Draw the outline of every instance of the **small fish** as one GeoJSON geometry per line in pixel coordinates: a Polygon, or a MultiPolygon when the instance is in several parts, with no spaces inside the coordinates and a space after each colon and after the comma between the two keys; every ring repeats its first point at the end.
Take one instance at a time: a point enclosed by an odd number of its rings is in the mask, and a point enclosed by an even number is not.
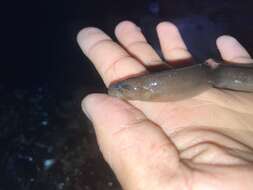
{"type": "Polygon", "coordinates": [[[110,85],[108,91],[109,95],[118,97],[124,99],[131,100],[154,101],[174,101],[181,100],[193,97],[212,87],[247,92],[253,92],[253,64],[218,64],[214,67],[207,63],[202,63],[175,69],[171,69],[159,72],[152,73],[141,76],[130,78],[110,85]]]}

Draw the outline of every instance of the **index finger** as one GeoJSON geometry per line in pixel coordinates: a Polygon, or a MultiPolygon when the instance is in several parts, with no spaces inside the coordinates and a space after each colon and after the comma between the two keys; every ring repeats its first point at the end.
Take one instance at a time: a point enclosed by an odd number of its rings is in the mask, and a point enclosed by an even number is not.
{"type": "Polygon", "coordinates": [[[101,76],[106,86],[109,86],[111,82],[115,81],[128,76],[138,74],[146,71],[145,67],[139,62],[128,54],[120,45],[115,42],[107,35],[101,30],[97,28],[90,27],[82,29],[78,34],[77,39],[78,43],[84,53],[92,62],[101,76]]]}

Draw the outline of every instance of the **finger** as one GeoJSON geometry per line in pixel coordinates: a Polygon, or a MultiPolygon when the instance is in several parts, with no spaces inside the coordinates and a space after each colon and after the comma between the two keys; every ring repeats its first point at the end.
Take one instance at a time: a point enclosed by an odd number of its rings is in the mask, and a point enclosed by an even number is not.
{"type": "Polygon", "coordinates": [[[217,39],[216,43],[219,50],[223,59],[230,62],[243,63],[252,63],[253,60],[252,59],[247,51],[236,39],[231,36],[225,35],[223,35],[217,39]]]}
{"type": "Polygon", "coordinates": [[[77,37],[77,40],[81,48],[84,53],[92,62],[101,76],[107,86],[113,81],[118,79],[123,78],[129,75],[132,75],[143,72],[145,71],[145,67],[135,59],[128,54],[125,50],[116,43],[112,41],[112,39],[102,31],[96,28],[89,27],[91,28],[86,28],[80,31],[77,37]]]}
{"type": "Polygon", "coordinates": [[[149,185],[154,186],[153,182],[162,185],[163,181],[167,183],[168,177],[173,177],[176,171],[178,173],[179,161],[178,154],[174,146],[171,142],[158,126],[148,120],[143,113],[129,104],[119,99],[113,98],[106,95],[98,94],[94,94],[85,98],[83,102],[83,108],[91,120],[94,126],[100,148],[105,158],[116,174],[124,189],[149,189],[149,185]],[[144,185],[144,187],[140,188],[139,185],[144,185]]]}
{"type": "Polygon", "coordinates": [[[190,59],[191,57],[191,55],[187,49],[187,48],[176,26],[173,24],[169,22],[163,22],[157,25],[157,31],[161,47],[163,54],[165,59],[169,61],[174,61],[182,59],[190,59]]]}
{"type": "Polygon", "coordinates": [[[147,41],[141,31],[139,27],[138,27],[133,23],[129,21],[124,21],[120,23],[119,23],[115,29],[115,34],[120,43],[126,48],[128,52],[142,62],[143,64],[148,65],[155,65],[163,63],[161,59],[155,51],[147,41]]]}

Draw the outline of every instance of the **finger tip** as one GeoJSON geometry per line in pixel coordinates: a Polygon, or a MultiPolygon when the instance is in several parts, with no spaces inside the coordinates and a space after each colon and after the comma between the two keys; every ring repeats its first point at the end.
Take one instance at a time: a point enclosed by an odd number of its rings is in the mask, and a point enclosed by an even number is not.
{"type": "Polygon", "coordinates": [[[170,31],[173,30],[178,31],[177,27],[174,23],[167,21],[162,21],[164,22],[160,22],[156,27],[156,29],[158,32],[162,32],[170,30],[170,31]]]}
{"type": "Polygon", "coordinates": [[[84,40],[91,34],[95,32],[97,32],[101,30],[95,27],[86,27],[82,29],[81,29],[76,36],[76,39],[79,44],[81,44],[83,40],[84,40]]]}
{"type": "Polygon", "coordinates": [[[78,33],[76,37],[78,43],[82,50],[85,54],[88,52],[89,48],[93,46],[93,45],[97,43],[97,41],[106,40],[111,38],[103,32],[103,31],[98,28],[94,27],[87,27],[82,29],[81,29],[78,33]]]}
{"type": "Polygon", "coordinates": [[[126,32],[130,30],[137,29],[140,31],[142,30],[133,22],[129,20],[124,20],[120,22],[116,25],[115,30],[115,32],[114,30],[116,36],[117,36],[123,32],[126,32]]]}
{"type": "Polygon", "coordinates": [[[134,27],[137,25],[135,23],[129,20],[124,20],[120,22],[116,25],[116,29],[118,30],[125,27],[134,27]]]}
{"type": "Polygon", "coordinates": [[[216,44],[219,45],[227,41],[236,40],[235,38],[229,35],[223,35],[219,36],[216,40],[216,44]]]}
{"type": "Polygon", "coordinates": [[[105,95],[101,94],[90,94],[83,98],[83,99],[81,103],[81,107],[83,111],[87,116],[89,119],[92,111],[92,110],[96,105],[97,104],[103,100],[100,100],[105,98],[105,95]]]}
{"type": "Polygon", "coordinates": [[[252,60],[248,52],[247,51],[241,44],[237,39],[229,35],[223,35],[219,37],[218,37],[216,41],[217,46],[219,50],[221,53],[222,58],[225,60],[238,63],[245,63],[252,62],[252,60]]]}
{"type": "Polygon", "coordinates": [[[105,94],[93,93],[95,94],[90,94],[84,97],[81,103],[82,107],[83,108],[90,107],[94,105],[94,104],[98,104],[101,100],[101,99],[105,99],[106,97],[106,95],[105,94]]]}

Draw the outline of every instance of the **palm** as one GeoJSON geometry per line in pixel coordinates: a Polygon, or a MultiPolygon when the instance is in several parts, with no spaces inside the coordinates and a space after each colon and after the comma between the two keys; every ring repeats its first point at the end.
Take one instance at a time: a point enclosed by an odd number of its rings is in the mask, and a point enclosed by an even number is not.
{"type": "MultiPolygon", "coordinates": [[[[208,187],[213,190],[240,189],[240,184],[236,179],[240,173],[244,175],[245,189],[250,189],[250,180],[253,176],[252,167],[253,158],[252,154],[253,142],[253,131],[251,127],[253,123],[253,95],[249,94],[211,89],[193,98],[177,102],[150,102],[132,101],[128,104],[115,98],[99,95],[93,98],[93,103],[90,107],[93,122],[101,149],[105,158],[114,170],[123,186],[127,189],[155,189],[167,189],[204,189],[208,187]],[[146,186],[141,183],[146,180],[146,186]],[[132,183],[126,182],[127,178],[132,183]]],[[[108,36],[98,29],[90,28],[84,30],[78,37],[79,44],[86,55],[91,59],[107,86],[115,80],[145,71],[147,66],[154,65],[161,62],[161,60],[138,29],[132,23],[124,22],[116,28],[116,35],[122,46],[124,46],[127,52],[120,46],[112,41],[108,36]]],[[[175,60],[189,58],[191,57],[175,26],[168,23],[162,23],[158,28],[158,34],[164,57],[168,60],[175,60]]],[[[248,63],[252,61],[246,50],[229,37],[230,45],[226,43],[218,43],[218,47],[224,59],[231,61],[248,63]]]]}
{"type": "MultiPolygon", "coordinates": [[[[151,103],[153,102],[132,102],[132,104],[142,111],[150,120],[159,125],[170,138],[178,149],[179,151],[184,150],[194,145],[198,140],[198,143],[210,141],[213,141],[222,145],[225,137],[218,139],[215,137],[211,137],[206,134],[215,133],[220,133],[232,138],[237,134],[236,138],[249,147],[253,147],[253,141],[249,138],[245,138],[245,135],[251,137],[253,130],[249,127],[252,125],[253,103],[252,104],[253,95],[216,89],[210,89],[210,90],[202,94],[191,99],[179,102],[151,103]],[[180,132],[185,133],[181,136],[180,132]]],[[[220,163],[223,158],[222,157],[209,158],[211,163],[215,162],[220,163]]],[[[186,159],[192,158],[200,152],[197,152],[186,159]]],[[[201,159],[209,159],[205,157],[201,159]]],[[[208,163],[206,160],[202,162],[208,163]]],[[[222,161],[226,163],[226,160],[222,161]]]]}
{"type": "MultiPolygon", "coordinates": [[[[252,138],[253,134],[253,130],[248,127],[253,124],[252,116],[253,112],[252,105],[253,96],[248,94],[238,93],[228,91],[224,91],[212,89],[207,92],[191,99],[180,102],[169,103],[135,102],[131,103],[142,111],[150,120],[159,125],[174,144],[178,151],[178,155],[181,162],[178,164],[183,168],[179,175],[181,175],[180,184],[185,188],[188,180],[192,182],[190,189],[204,189],[207,187],[212,187],[212,189],[231,189],[232,186],[235,189],[241,189],[241,183],[233,183],[230,179],[237,178],[238,172],[244,173],[246,167],[252,168],[253,155],[252,154],[253,143],[252,138]],[[217,180],[216,176],[212,178],[210,176],[219,174],[221,171],[224,172],[217,180]],[[188,173],[195,173],[195,179],[192,179],[192,175],[188,173]],[[226,99],[226,103],[222,101],[226,99]],[[229,173],[235,175],[227,175],[229,173]],[[230,166],[229,169],[225,166],[230,166]],[[228,180],[228,183],[223,182],[228,180]],[[236,117],[232,116],[234,113],[236,117]],[[229,119],[224,119],[224,117],[229,119]]],[[[174,185],[170,183],[168,187],[174,185]]]]}

